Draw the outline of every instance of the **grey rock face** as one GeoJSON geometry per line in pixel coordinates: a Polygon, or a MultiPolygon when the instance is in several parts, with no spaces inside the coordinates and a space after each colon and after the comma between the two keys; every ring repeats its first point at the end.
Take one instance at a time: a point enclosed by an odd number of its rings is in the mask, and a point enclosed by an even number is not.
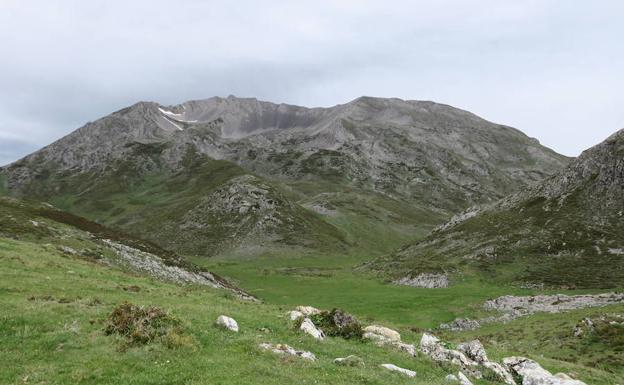
{"type": "Polygon", "coordinates": [[[422,273],[414,277],[409,276],[401,278],[397,280],[393,281],[394,284],[414,287],[427,288],[445,288],[449,286],[449,280],[447,274],[427,273],[422,273]]]}
{"type": "MultiPolygon", "coordinates": [[[[517,318],[530,315],[541,312],[556,313],[591,307],[601,307],[615,304],[624,303],[624,293],[611,292],[607,293],[591,295],[582,295],[570,296],[561,294],[555,295],[521,296],[502,296],[495,299],[486,301],[483,305],[484,310],[491,311],[497,311],[504,314],[496,316],[490,316],[476,320],[466,319],[457,319],[449,323],[441,324],[439,329],[445,329],[455,331],[475,330],[484,325],[497,322],[502,323],[507,323],[517,318]]],[[[582,328],[578,330],[579,336],[582,332],[582,328]]]]}

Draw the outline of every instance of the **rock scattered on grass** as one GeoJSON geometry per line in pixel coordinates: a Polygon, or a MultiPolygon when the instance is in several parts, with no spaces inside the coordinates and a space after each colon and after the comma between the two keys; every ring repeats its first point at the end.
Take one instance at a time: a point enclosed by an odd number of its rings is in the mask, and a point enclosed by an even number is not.
{"type": "Polygon", "coordinates": [[[349,355],[349,356],[342,358],[335,358],[334,363],[341,366],[358,367],[364,367],[365,365],[363,360],[359,357],[355,355],[349,355]]]}
{"type": "Polygon", "coordinates": [[[372,340],[377,341],[390,342],[397,341],[401,341],[401,337],[398,332],[389,328],[382,326],[375,325],[371,325],[364,328],[364,333],[363,338],[372,340]]]}
{"type": "Polygon", "coordinates": [[[239,327],[237,322],[232,318],[228,317],[224,315],[220,315],[217,319],[216,321],[216,325],[228,330],[235,332],[239,332],[239,327]]]}
{"type": "Polygon", "coordinates": [[[275,344],[275,345],[268,343],[263,343],[259,345],[260,349],[270,351],[276,354],[289,355],[299,357],[308,360],[313,361],[317,360],[314,354],[308,351],[297,350],[286,344],[275,344]]]}
{"type": "Polygon", "coordinates": [[[409,377],[415,377],[417,373],[414,371],[407,369],[399,367],[393,364],[383,364],[380,366],[388,370],[393,371],[400,373],[409,377]]]}
{"type": "Polygon", "coordinates": [[[521,378],[523,384],[538,385],[586,385],[584,382],[572,379],[569,376],[553,375],[548,371],[543,368],[536,362],[524,357],[508,357],[503,359],[503,363],[509,370],[511,372],[521,378]]]}
{"type": "Polygon", "coordinates": [[[318,340],[323,340],[325,337],[325,333],[314,325],[314,323],[308,318],[304,318],[299,327],[299,329],[305,333],[310,335],[314,338],[318,340]]]}
{"type": "Polygon", "coordinates": [[[364,328],[363,338],[373,341],[379,346],[392,346],[413,356],[417,355],[417,350],[415,346],[411,344],[402,343],[400,334],[396,331],[383,326],[375,325],[371,325],[364,328]]]}
{"type": "Polygon", "coordinates": [[[297,306],[295,309],[295,310],[305,316],[311,316],[309,315],[319,314],[321,311],[318,309],[311,306],[297,306]]]}
{"type": "Polygon", "coordinates": [[[446,381],[449,382],[459,382],[459,381],[458,377],[453,374],[448,374],[445,378],[446,381]]]}
{"type": "Polygon", "coordinates": [[[299,319],[300,318],[304,317],[304,315],[303,313],[296,310],[294,310],[287,313],[288,316],[291,321],[295,321],[299,319]]]}

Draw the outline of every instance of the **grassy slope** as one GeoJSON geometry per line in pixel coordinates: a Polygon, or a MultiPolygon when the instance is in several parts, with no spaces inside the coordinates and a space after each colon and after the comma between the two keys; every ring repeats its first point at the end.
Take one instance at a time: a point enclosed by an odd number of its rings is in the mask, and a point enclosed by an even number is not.
{"type": "MultiPolygon", "coordinates": [[[[103,265],[100,260],[64,254],[59,249],[59,244],[83,250],[98,248],[86,233],[67,224],[57,223],[51,217],[28,217],[29,212],[4,204],[0,224],[0,349],[0,361],[12,363],[0,372],[0,383],[109,384],[199,384],[203,383],[224,384],[326,383],[339,384],[365,383],[372,384],[443,384],[445,374],[456,369],[434,365],[425,357],[410,358],[402,353],[361,342],[332,339],[320,343],[291,329],[284,313],[297,304],[310,304],[325,308],[339,306],[354,313],[366,323],[375,322],[398,328],[406,342],[417,342],[421,335],[417,328],[430,327],[460,315],[479,315],[479,303],[487,298],[510,292],[529,293],[479,282],[465,282],[464,286],[440,290],[419,290],[385,285],[352,273],[350,267],[362,259],[354,257],[332,258],[269,259],[213,262],[218,272],[239,278],[241,284],[265,300],[264,304],[241,302],[225,291],[196,287],[183,287],[128,273],[103,265]],[[132,347],[124,351],[124,343],[117,337],[106,336],[103,331],[105,319],[115,306],[124,301],[162,307],[181,319],[191,342],[170,349],[158,343],[143,347],[132,347]],[[320,358],[315,364],[283,358],[259,351],[256,346],[262,342],[285,343],[314,352],[320,358]],[[233,335],[215,328],[213,322],[219,314],[227,314],[238,319],[242,332],[233,335]],[[367,368],[359,369],[338,367],[332,363],[333,358],[355,353],[366,360],[367,368]],[[388,362],[418,371],[417,380],[409,379],[378,369],[379,364],[388,362]],[[32,218],[47,225],[31,223],[32,218]]],[[[590,367],[586,352],[595,360],[619,354],[614,347],[591,344],[577,354],[567,354],[571,348],[546,343],[550,339],[571,331],[569,326],[591,310],[516,321],[505,328],[494,325],[480,332],[447,335],[448,340],[459,342],[475,335],[480,336],[494,357],[522,353],[536,358],[550,369],[571,371],[593,384],[612,384],[621,373],[621,365],[590,367]],[[522,340],[539,342],[532,345],[522,340]]],[[[622,305],[607,311],[624,311],[622,305]]]]}
{"type": "MultiPolygon", "coordinates": [[[[159,154],[164,150],[163,145],[140,145],[128,161],[117,161],[111,167],[114,172],[95,175],[90,173],[55,175],[53,167],[33,184],[23,193],[31,198],[48,201],[60,208],[157,243],[161,246],[183,253],[210,256],[235,247],[223,241],[231,235],[233,228],[223,224],[226,220],[218,215],[203,215],[202,219],[208,230],[182,231],[179,226],[185,214],[196,207],[204,198],[233,179],[249,173],[232,163],[199,156],[190,151],[184,160],[182,172],[170,172],[163,164],[159,154]]],[[[278,229],[282,240],[277,242],[276,247],[305,245],[316,250],[335,252],[343,249],[345,245],[340,232],[333,226],[321,220],[319,216],[299,206],[285,203],[281,212],[282,217],[291,220],[294,225],[286,230],[278,229]]],[[[277,186],[271,186],[270,197],[276,200],[286,200],[277,186]]],[[[234,225],[252,222],[257,219],[248,214],[234,225]]]]}

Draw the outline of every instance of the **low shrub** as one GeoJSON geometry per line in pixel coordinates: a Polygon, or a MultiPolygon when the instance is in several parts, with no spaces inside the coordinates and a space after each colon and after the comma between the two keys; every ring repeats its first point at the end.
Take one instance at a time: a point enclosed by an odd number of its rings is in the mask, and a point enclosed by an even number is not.
{"type": "Polygon", "coordinates": [[[354,316],[343,311],[343,310],[336,308],[330,311],[324,311],[318,314],[314,314],[309,317],[314,324],[323,331],[326,335],[348,339],[354,338],[361,339],[364,333],[361,325],[354,316]]]}
{"type": "Polygon", "coordinates": [[[118,334],[124,337],[134,344],[147,344],[159,340],[166,341],[167,336],[174,334],[181,335],[182,331],[181,322],[176,318],[168,314],[163,310],[157,307],[144,307],[125,302],[116,307],[108,317],[105,332],[108,335],[118,334]]]}

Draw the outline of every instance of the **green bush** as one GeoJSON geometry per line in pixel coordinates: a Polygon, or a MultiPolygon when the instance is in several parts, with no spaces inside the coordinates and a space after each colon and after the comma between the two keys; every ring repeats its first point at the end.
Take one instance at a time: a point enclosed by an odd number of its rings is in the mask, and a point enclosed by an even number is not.
{"type": "Polygon", "coordinates": [[[109,316],[106,324],[105,331],[106,335],[118,334],[128,339],[131,343],[138,344],[147,344],[159,340],[166,339],[167,336],[180,335],[182,330],[180,321],[176,318],[169,315],[163,310],[157,307],[147,307],[139,306],[125,302],[115,308],[109,316]]]}
{"type": "Polygon", "coordinates": [[[354,338],[361,339],[363,335],[363,328],[356,318],[340,309],[335,308],[330,311],[324,311],[318,314],[312,315],[309,317],[314,324],[323,331],[326,335],[348,339],[354,338]]]}

